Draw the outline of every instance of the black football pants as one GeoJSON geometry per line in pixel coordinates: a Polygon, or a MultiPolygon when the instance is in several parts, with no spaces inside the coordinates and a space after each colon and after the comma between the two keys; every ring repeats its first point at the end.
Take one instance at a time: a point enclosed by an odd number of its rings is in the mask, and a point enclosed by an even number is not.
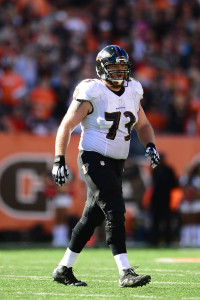
{"type": "Polygon", "coordinates": [[[105,219],[106,221],[105,231],[106,233],[106,242],[110,247],[114,256],[115,254],[126,253],[126,249],[125,240],[126,240],[124,218],[125,206],[122,194],[122,176],[124,165],[124,160],[118,160],[106,157],[98,153],[90,151],[80,151],[78,157],[78,165],[80,173],[87,185],[87,198],[81,219],[79,221],[73,230],[69,248],[79,254],[85,245],[90,239],[96,227],[102,224],[105,219]]]}

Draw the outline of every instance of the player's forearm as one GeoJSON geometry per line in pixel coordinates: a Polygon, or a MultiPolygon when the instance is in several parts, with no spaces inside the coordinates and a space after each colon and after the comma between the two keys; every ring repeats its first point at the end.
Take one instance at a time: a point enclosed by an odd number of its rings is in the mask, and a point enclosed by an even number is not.
{"type": "Polygon", "coordinates": [[[65,156],[66,151],[70,140],[71,134],[71,129],[69,127],[65,126],[63,126],[62,122],[58,129],[57,136],[56,135],[55,150],[55,155],[61,155],[65,156]]]}
{"type": "Polygon", "coordinates": [[[151,123],[146,123],[146,124],[140,127],[137,131],[138,137],[140,141],[144,146],[145,148],[148,143],[154,143],[155,145],[155,136],[154,131],[151,125],[149,124],[151,123]]]}

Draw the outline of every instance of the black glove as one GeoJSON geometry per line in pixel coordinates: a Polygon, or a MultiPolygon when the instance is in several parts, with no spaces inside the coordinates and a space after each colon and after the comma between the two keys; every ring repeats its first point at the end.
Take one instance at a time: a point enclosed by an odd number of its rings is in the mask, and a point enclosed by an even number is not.
{"type": "Polygon", "coordinates": [[[145,157],[146,157],[150,156],[151,160],[151,167],[154,168],[159,164],[160,160],[160,158],[155,145],[152,143],[148,143],[146,147],[145,157]]]}
{"type": "Polygon", "coordinates": [[[66,185],[65,184],[65,183],[69,177],[69,172],[68,168],[65,163],[65,159],[64,156],[57,155],[59,156],[55,156],[52,172],[52,175],[55,182],[57,184],[60,186],[66,185]]]}

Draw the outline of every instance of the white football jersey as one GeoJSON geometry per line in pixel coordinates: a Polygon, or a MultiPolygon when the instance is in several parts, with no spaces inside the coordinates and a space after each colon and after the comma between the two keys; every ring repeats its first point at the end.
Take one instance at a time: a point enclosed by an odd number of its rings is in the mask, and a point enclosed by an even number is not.
{"type": "Polygon", "coordinates": [[[129,153],[130,139],[130,134],[133,127],[138,122],[138,114],[140,101],[143,97],[143,89],[140,83],[133,79],[128,83],[128,87],[125,87],[124,93],[120,96],[117,95],[112,91],[98,79],[88,79],[82,81],[75,89],[73,98],[88,101],[92,104],[93,109],[92,113],[88,114],[81,123],[81,127],[82,131],[79,146],[79,150],[94,151],[111,158],[118,159],[126,159],[129,153]]]}

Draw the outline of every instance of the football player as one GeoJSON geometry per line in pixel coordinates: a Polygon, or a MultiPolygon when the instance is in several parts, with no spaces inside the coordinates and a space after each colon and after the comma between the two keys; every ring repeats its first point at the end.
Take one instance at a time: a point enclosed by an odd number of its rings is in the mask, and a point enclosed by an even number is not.
{"type": "Polygon", "coordinates": [[[72,102],[58,129],[55,145],[55,158],[52,173],[55,182],[60,186],[64,185],[68,177],[68,169],[65,163],[65,154],[73,130],[80,122],[82,130],[79,146],[78,164],[80,172],[87,186],[87,201],[81,218],[73,230],[70,242],[64,256],[53,272],[53,279],[66,285],[87,286],[85,282],[77,280],[73,273],[72,268],[79,254],[90,239],[96,227],[102,224],[106,220],[105,230],[106,234],[106,241],[112,252],[119,271],[119,287],[134,287],[146,285],[152,278],[148,275],[138,275],[130,265],[127,256],[125,226],[125,205],[122,193],[122,175],[125,161],[128,156],[129,150],[131,130],[135,128],[141,142],[146,148],[145,156],[151,156],[151,167],[155,168],[159,162],[159,155],[156,149],[154,132],[139,101],[143,98],[143,88],[139,82],[130,77],[131,73],[131,66],[127,52],[122,48],[116,45],[109,45],[99,52],[96,59],[96,72],[100,79],[85,79],[75,89],[72,102]]]}

